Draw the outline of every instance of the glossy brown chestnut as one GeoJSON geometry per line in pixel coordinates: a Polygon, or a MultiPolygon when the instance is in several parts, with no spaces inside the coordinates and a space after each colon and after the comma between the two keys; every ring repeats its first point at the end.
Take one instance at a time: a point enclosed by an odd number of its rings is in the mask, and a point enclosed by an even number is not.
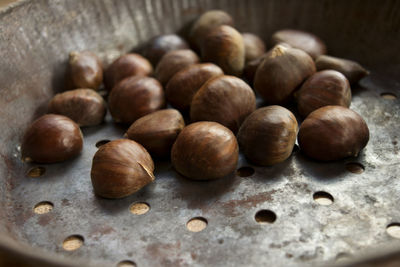
{"type": "Polygon", "coordinates": [[[79,155],[82,149],[83,143],[83,137],[79,127],[75,122],[65,116],[52,114],[47,114],[37,119],[29,126],[24,135],[21,147],[22,157],[23,161],[27,162],[50,163],[61,162],[79,155]]]}
{"type": "Polygon", "coordinates": [[[191,65],[185,68],[177,73],[171,78],[166,87],[166,91],[165,91],[167,100],[172,106],[180,110],[185,111],[189,109],[193,97],[195,93],[199,90],[201,86],[211,78],[223,75],[222,69],[215,65],[211,63],[203,63],[201,64],[197,64],[191,65]]]}
{"type": "Polygon", "coordinates": [[[154,164],[151,157],[144,147],[134,141],[126,139],[119,139],[108,143],[101,146],[95,154],[93,158],[91,170],[91,181],[96,195],[106,198],[123,198],[136,192],[148,184],[152,182],[155,178],[153,174],[154,168],[154,164]]]}
{"type": "Polygon", "coordinates": [[[161,35],[157,36],[150,40],[144,50],[144,56],[151,62],[153,66],[156,66],[163,56],[165,54],[170,51],[174,50],[187,49],[189,48],[189,46],[184,39],[179,36],[175,34],[167,34],[165,35],[161,35]]]}
{"type": "Polygon", "coordinates": [[[102,64],[99,58],[93,53],[89,51],[85,51],[79,52],[75,51],[70,53],[69,58],[69,73],[71,81],[73,88],[89,88],[97,90],[103,82],[103,73],[102,64]]]}
{"type": "Polygon", "coordinates": [[[297,137],[298,125],[295,117],[287,108],[272,105],[258,109],[248,116],[240,128],[238,135],[238,140],[240,148],[248,159],[257,165],[266,166],[275,164],[285,161],[291,154],[297,137]]]}
{"type": "Polygon", "coordinates": [[[171,157],[172,164],[177,171],[184,176],[191,179],[202,180],[214,179],[221,178],[233,172],[236,168],[238,160],[238,145],[234,134],[227,128],[218,123],[212,122],[198,122],[189,125],[182,130],[172,148],[171,157]]]}
{"type": "Polygon", "coordinates": [[[245,61],[246,63],[258,58],[263,55],[266,51],[266,47],[264,41],[258,36],[252,33],[242,33],[243,41],[244,41],[245,53],[245,61]]]}
{"type": "Polygon", "coordinates": [[[346,77],[342,74],[334,70],[326,70],[317,72],[311,76],[304,82],[299,91],[296,92],[297,104],[298,110],[300,114],[304,118],[313,111],[321,107],[331,105],[337,105],[347,107],[349,107],[351,102],[351,90],[350,85],[346,77]]]}
{"type": "Polygon", "coordinates": [[[70,118],[74,121],[80,126],[90,126],[97,125],[103,122],[105,116],[107,111],[105,101],[98,93],[91,89],[77,89],[69,91],[55,95],[49,104],[48,113],[60,114],[70,118]]]}
{"type": "Polygon", "coordinates": [[[323,41],[314,34],[298,30],[286,29],[287,30],[282,30],[275,32],[272,36],[272,45],[275,45],[281,42],[287,43],[294,48],[300,49],[304,51],[310,55],[314,59],[321,55],[326,54],[326,46],[323,41]]]}
{"type": "Polygon", "coordinates": [[[370,73],[358,63],[354,61],[349,60],[330,56],[322,55],[317,58],[315,62],[318,71],[323,70],[330,69],[335,70],[343,74],[349,80],[350,84],[355,84],[361,79],[370,73]]]}
{"type": "Polygon", "coordinates": [[[262,62],[257,69],[254,80],[254,88],[261,96],[267,104],[275,104],[282,105],[292,100],[293,93],[300,84],[316,71],[314,62],[308,54],[301,50],[281,45],[277,45],[271,50],[267,54],[262,62]]]}
{"type": "Polygon", "coordinates": [[[163,110],[157,111],[142,117],[135,121],[129,128],[125,134],[128,138],[137,142],[144,146],[151,154],[157,157],[166,157],[170,156],[172,146],[181,130],[183,129],[185,125],[184,120],[180,112],[174,109],[163,110]]]}
{"type": "Polygon", "coordinates": [[[245,61],[245,48],[243,38],[241,34],[237,30],[230,26],[222,25],[212,30],[205,38],[203,43],[201,47],[201,54],[203,62],[210,62],[214,63],[219,66],[223,70],[225,74],[229,75],[240,76],[243,72],[245,61]]]}
{"type": "Polygon", "coordinates": [[[145,58],[138,54],[132,53],[123,55],[118,58],[106,69],[105,74],[105,86],[108,91],[111,91],[116,84],[126,78],[132,76],[140,75],[141,76],[147,76],[151,74],[153,70],[151,63],[145,58]]]}
{"type": "Polygon", "coordinates": [[[332,161],[342,159],[348,157],[356,157],[359,153],[367,144],[369,140],[369,130],[367,125],[363,118],[357,113],[350,109],[340,106],[325,106],[311,113],[303,122],[300,127],[298,138],[300,148],[302,152],[311,158],[322,161],[332,161]]]}
{"type": "Polygon", "coordinates": [[[157,80],[153,78],[141,76],[131,76],[118,83],[111,92],[108,99],[108,104],[111,115],[116,122],[130,124],[139,118],[160,109],[165,106],[165,100],[163,88],[157,80]]]}
{"type": "Polygon", "coordinates": [[[178,72],[188,66],[199,62],[199,57],[192,50],[186,49],[181,50],[174,50],[167,53],[162,57],[159,63],[156,68],[155,73],[155,77],[159,80],[162,85],[166,85],[171,78],[178,72]]]}
{"type": "Polygon", "coordinates": [[[231,16],[225,12],[220,10],[211,10],[204,13],[194,22],[189,34],[189,39],[191,44],[196,50],[200,49],[206,36],[211,31],[215,28],[222,25],[226,25],[233,26],[233,20],[231,16]]]}
{"type": "Polygon", "coordinates": [[[210,80],[202,86],[193,98],[190,110],[190,116],[192,121],[214,121],[220,123],[236,133],[246,117],[256,109],[256,99],[253,90],[242,80],[233,76],[225,76],[227,75],[214,78],[210,80]]]}

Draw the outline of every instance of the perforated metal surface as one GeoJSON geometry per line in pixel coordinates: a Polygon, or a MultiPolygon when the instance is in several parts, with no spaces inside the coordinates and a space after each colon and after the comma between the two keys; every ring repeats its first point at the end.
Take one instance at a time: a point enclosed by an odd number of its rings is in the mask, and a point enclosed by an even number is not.
{"type": "MultiPolygon", "coordinates": [[[[389,52],[377,50],[379,40],[399,40],[398,20],[379,24],[380,18],[392,18],[389,10],[399,6],[392,0],[373,11],[374,1],[351,1],[347,4],[333,4],[329,1],[309,1],[300,7],[297,1],[248,1],[162,1],[61,1],[28,1],[7,14],[0,14],[1,25],[8,25],[0,30],[0,55],[8,59],[8,64],[0,64],[0,80],[3,86],[0,93],[2,131],[1,144],[1,196],[3,205],[1,230],[19,241],[44,251],[82,260],[94,265],[103,264],[112,266],[123,260],[133,261],[139,266],[254,266],[277,265],[281,266],[322,265],[346,258],[355,257],[366,249],[386,245],[398,247],[400,242],[386,233],[386,226],[400,221],[399,201],[400,188],[397,176],[400,160],[399,156],[400,107],[398,99],[383,99],[380,94],[387,92],[400,95],[398,53],[389,58],[389,52]],[[217,181],[197,182],[188,180],[178,175],[168,162],[156,162],[156,181],[135,195],[119,200],[98,199],[93,193],[90,178],[91,159],[97,149],[96,144],[100,140],[121,138],[125,129],[113,123],[108,116],[106,123],[98,127],[84,129],[84,149],[81,156],[65,163],[39,166],[45,169],[44,175],[34,178],[26,175],[35,165],[21,163],[18,146],[23,130],[32,118],[42,113],[48,98],[62,87],[63,64],[69,51],[76,49],[90,49],[104,51],[110,48],[123,51],[138,45],[153,35],[174,30],[204,9],[225,7],[236,18],[241,29],[254,31],[265,37],[272,31],[286,25],[301,25],[301,28],[314,30],[325,38],[333,54],[357,59],[371,70],[371,76],[363,79],[360,86],[353,89],[352,108],[365,117],[371,132],[371,141],[358,158],[331,163],[319,163],[308,159],[297,151],[284,163],[265,168],[253,166],[241,157],[238,167],[251,167],[255,172],[246,178],[235,174],[217,181]],[[345,30],[342,20],[324,30],[315,20],[334,21],[334,17],[340,15],[351,25],[359,25],[359,18],[367,18],[373,14],[378,21],[369,20],[366,27],[378,23],[365,41],[354,29],[345,30]],[[208,227],[198,233],[187,230],[188,220],[197,217],[205,218],[208,227]],[[143,215],[132,214],[130,205],[137,202],[146,202],[151,209],[143,215]],[[323,191],[334,197],[332,205],[319,205],[314,194],[323,191]],[[37,214],[34,207],[42,201],[52,202],[53,207],[49,213],[37,214]],[[366,169],[360,174],[348,172],[350,162],[359,162],[366,169]],[[64,241],[71,236],[78,238],[66,247],[74,248],[83,237],[83,245],[76,250],[66,251],[64,241]],[[271,24],[265,32],[260,22],[269,11],[271,24]],[[270,210],[277,216],[274,222],[270,215],[255,217],[260,210],[270,210]],[[33,13],[39,14],[30,21],[16,18],[33,13]],[[288,24],[281,19],[287,15],[292,18],[288,24]],[[353,10],[358,10],[358,18],[352,19],[353,10]],[[351,40],[359,49],[349,45],[344,40],[351,40]],[[166,10],[173,15],[169,18],[162,14],[166,10]],[[325,16],[311,12],[325,10],[325,16]],[[311,22],[307,14],[316,14],[311,22]],[[368,51],[376,51],[367,57],[368,51]]],[[[359,28],[360,33],[369,34],[368,28],[359,28]]]]}

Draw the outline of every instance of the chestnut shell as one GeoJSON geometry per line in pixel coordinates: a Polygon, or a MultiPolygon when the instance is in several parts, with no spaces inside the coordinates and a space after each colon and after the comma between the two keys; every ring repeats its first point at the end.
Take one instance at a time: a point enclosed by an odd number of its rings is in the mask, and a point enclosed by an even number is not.
{"type": "Polygon", "coordinates": [[[354,61],[335,57],[324,55],[317,57],[315,63],[318,71],[329,69],[335,70],[343,74],[349,80],[350,84],[355,84],[361,79],[369,74],[369,71],[364,68],[358,63],[354,61]]]}
{"type": "Polygon", "coordinates": [[[105,116],[107,111],[105,101],[98,93],[91,89],[78,89],[74,90],[68,91],[55,95],[52,99],[49,104],[48,111],[50,113],[59,114],[68,117],[74,121],[80,126],[90,126],[97,125],[103,122],[105,116]]]}
{"type": "Polygon", "coordinates": [[[236,168],[238,160],[238,145],[235,136],[229,129],[218,123],[212,122],[198,122],[189,125],[184,128],[179,135],[172,148],[171,156],[171,160],[174,167],[179,173],[188,178],[199,180],[217,179],[225,176],[233,172],[236,168]]]}
{"type": "Polygon", "coordinates": [[[166,87],[165,91],[168,102],[174,107],[180,110],[185,111],[189,109],[192,99],[195,94],[201,87],[205,83],[211,78],[223,75],[223,70],[216,65],[210,63],[204,63],[198,64],[191,65],[183,69],[177,73],[171,78],[166,87]]]}
{"type": "Polygon", "coordinates": [[[361,116],[353,110],[340,106],[326,106],[312,112],[303,122],[301,125],[298,136],[299,145],[302,152],[311,158],[322,161],[332,161],[342,159],[348,157],[353,157],[358,156],[359,152],[366,146],[369,140],[369,130],[367,124],[361,116]]]}
{"type": "Polygon", "coordinates": [[[111,115],[116,122],[130,124],[139,118],[160,109],[165,106],[165,100],[163,88],[157,80],[153,78],[141,76],[131,76],[118,83],[111,92],[108,99],[108,104],[111,115]]]}
{"type": "Polygon", "coordinates": [[[286,108],[279,106],[269,106],[258,109],[248,116],[241,126],[237,136],[240,148],[243,152],[247,159],[258,165],[265,166],[271,165],[282,162],[288,158],[291,154],[297,137],[298,125],[295,116],[286,108]]]}
{"type": "Polygon", "coordinates": [[[264,41],[258,36],[252,33],[249,33],[245,32],[247,33],[242,33],[243,41],[244,41],[245,53],[245,61],[246,63],[258,58],[263,55],[266,51],[266,47],[264,41]]]}
{"type": "Polygon", "coordinates": [[[301,116],[305,117],[313,111],[321,107],[329,105],[337,105],[347,107],[349,107],[351,102],[351,90],[349,82],[343,74],[334,70],[325,70],[323,71],[317,72],[311,76],[304,82],[299,91],[296,92],[297,104],[298,110],[301,116]]]}
{"type": "Polygon", "coordinates": [[[97,56],[97,55],[89,51],[85,51],[79,52],[75,51],[70,53],[69,58],[69,72],[71,83],[74,88],[89,88],[97,90],[103,82],[103,72],[101,60],[97,56]]]}
{"type": "Polygon", "coordinates": [[[67,117],[61,115],[47,114],[34,121],[27,129],[23,137],[21,148],[22,156],[23,161],[28,162],[32,161],[40,163],[52,163],[65,161],[80,154],[83,144],[83,137],[79,126],[73,121],[67,117]]]}
{"type": "Polygon", "coordinates": [[[106,198],[123,198],[136,192],[154,180],[154,164],[152,158],[143,146],[134,141],[126,139],[118,139],[110,142],[101,146],[95,154],[93,158],[91,170],[91,181],[96,195],[106,198]]]}
{"type": "Polygon", "coordinates": [[[198,91],[193,98],[190,110],[190,116],[192,121],[214,121],[220,123],[236,133],[246,117],[256,109],[256,98],[254,93],[247,83],[237,77],[224,75],[212,79],[205,83],[198,91]]]}
{"type": "Polygon", "coordinates": [[[221,25],[226,25],[233,26],[233,20],[231,16],[227,13],[221,10],[211,10],[202,14],[193,24],[191,29],[189,33],[189,39],[191,44],[196,50],[200,49],[206,36],[215,28],[221,25]]]}
{"type": "Polygon", "coordinates": [[[288,103],[292,100],[293,94],[297,87],[301,85],[304,80],[310,76],[316,71],[314,62],[308,54],[301,50],[281,45],[277,45],[265,55],[264,59],[257,69],[254,80],[254,88],[261,96],[267,104],[276,104],[280,105],[288,103]]]}
{"type": "Polygon", "coordinates": [[[304,51],[310,55],[314,59],[321,55],[326,54],[326,46],[324,42],[320,38],[315,35],[311,33],[298,30],[289,29],[286,29],[275,32],[272,36],[272,44],[275,45],[282,42],[288,44],[294,48],[300,49],[304,51]]]}
{"type": "Polygon", "coordinates": [[[118,58],[106,69],[105,74],[105,86],[108,91],[112,90],[114,86],[124,79],[131,76],[137,76],[135,75],[146,76],[152,74],[153,68],[150,62],[145,58],[138,54],[132,53],[123,55],[118,58]]]}
{"type": "Polygon", "coordinates": [[[137,142],[144,146],[151,154],[157,157],[166,157],[170,156],[172,146],[181,130],[184,128],[185,124],[184,120],[180,112],[174,109],[163,110],[157,111],[142,117],[135,121],[129,128],[125,134],[128,138],[137,142]]]}
{"type": "Polygon", "coordinates": [[[241,34],[237,30],[230,26],[222,25],[212,30],[205,38],[203,43],[201,47],[201,54],[203,62],[210,62],[214,63],[219,66],[223,70],[225,74],[229,75],[240,76],[243,72],[245,61],[245,50],[243,38],[241,34]]]}
{"type": "Polygon", "coordinates": [[[153,66],[157,66],[158,63],[165,54],[170,51],[175,50],[183,49],[187,49],[190,47],[185,40],[179,36],[175,34],[167,34],[165,35],[160,35],[155,37],[149,41],[144,50],[144,56],[150,61],[153,66]]]}
{"type": "Polygon", "coordinates": [[[167,53],[162,57],[159,63],[156,68],[155,73],[155,77],[159,80],[162,85],[166,85],[171,78],[178,72],[188,66],[199,62],[199,58],[196,53],[191,50],[187,49],[181,50],[174,50],[167,53]]]}

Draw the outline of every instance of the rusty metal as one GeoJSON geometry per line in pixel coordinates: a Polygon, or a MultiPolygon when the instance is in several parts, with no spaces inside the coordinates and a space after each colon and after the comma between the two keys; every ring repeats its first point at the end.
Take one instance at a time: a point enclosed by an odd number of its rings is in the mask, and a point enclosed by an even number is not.
{"type": "Polygon", "coordinates": [[[387,224],[400,222],[399,200],[400,184],[398,178],[400,159],[400,100],[383,99],[380,94],[389,92],[400,96],[400,56],[397,50],[400,42],[400,3],[396,1],[306,1],[178,0],[132,1],[90,0],[84,1],[62,0],[22,1],[0,12],[0,173],[0,264],[28,266],[116,265],[119,261],[130,260],[141,266],[299,266],[338,264],[344,259],[359,265],[374,251],[395,253],[367,263],[378,265],[388,258],[398,262],[400,242],[386,233],[387,224]],[[265,168],[254,166],[241,157],[238,168],[248,166],[256,171],[246,178],[235,174],[220,180],[205,182],[190,181],[178,175],[168,162],[156,162],[156,181],[135,195],[119,200],[106,200],[94,196],[90,180],[91,160],[99,140],[121,138],[126,129],[113,123],[109,117],[104,125],[84,129],[85,145],[81,156],[65,163],[48,165],[23,164],[20,160],[19,142],[27,124],[45,111],[46,104],[51,95],[64,89],[65,62],[70,51],[89,49],[104,55],[111,50],[114,55],[140,46],[152,36],[176,31],[203,11],[220,7],[233,15],[240,30],[258,32],[266,41],[275,29],[294,27],[315,32],[328,44],[330,54],[358,60],[372,72],[353,91],[352,107],[365,118],[371,130],[371,139],[367,147],[358,158],[329,163],[314,162],[297,151],[284,163],[265,168]],[[85,244],[76,251],[63,251],[62,241],[70,235],[82,235],[85,244]],[[189,232],[185,225],[193,217],[206,218],[208,225],[202,232],[189,232]],[[276,213],[276,220],[272,223],[259,224],[254,215],[263,208],[276,213]],[[330,206],[319,205],[312,197],[318,191],[328,192],[335,200],[330,206]],[[137,201],[150,204],[150,211],[142,215],[131,214],[129,206],[137,201]],[[48,213],[39,215],[33,212],[34,205],[42,201],[50,201],[55,207],[48,213]],[[350,172],[345,168],[348,162],[359,162],[366,169],[360,174],[350,172]],[[46,169],[42,176],[33,178],[26,174],[37,165],[46,169]]]}

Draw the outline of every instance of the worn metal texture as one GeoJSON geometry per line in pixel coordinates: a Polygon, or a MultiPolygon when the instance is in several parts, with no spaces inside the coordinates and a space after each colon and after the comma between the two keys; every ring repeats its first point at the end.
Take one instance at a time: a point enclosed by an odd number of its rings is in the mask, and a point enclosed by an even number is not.
{"type": "Polygon", "coordinates": [[[382,93],[400,94],[400,56],[397,50],[400,39],[400,3],[396,1],[299,1],[232,1],[228,0],[208,1],[171,0],[167,1],[110,1],[37,0],[24,1],[0,13],[0,128],[0,184],[1,216],[0,231],[6,238],[0,238],[0,249],[8,246],[7,254],[17,251],[20,258],[38,258],[30,262],[32,266],[55,266],[57,261],[68,265],[75,264],[65,258],[97,266],[101,264],[112,266],[123,260],[132,260],[139,266],[302,266],[336,264],[339,260],[356,258],[382,246],[400,249],[400,242],[386,233],[386,226],[400,221],[400,183],[397,178],[400,161],[400,109],[399,100],[381,98],[382,93]],[[115,55],[139,47],[149,38],[160,33],[174,32],[203,11],[211,8],[221,8],[233,15],[240,30],[256,32],[266,40],[275,29],[293,27],[313,31],[325,40],[331,54],[358,60],[370,69],[371,75],[363,79],[353,90],[352,108],[365,117],[371,132],[371,141],[358,158],[330,163],[319,163],[306,158],[298,150],[284,163],[265,168],[254,166],[241,157],[238,167],[249,166],[256,172],[248,177],[241,177],[237,174],[215,181],[198,182],[187,180],[176,173],[168,162],[156,162],[156,181],[136,194],[120,200],[109,200],[98,198],[93,194],[90,178],[91,160],[97,149],[95,145],[99,140],[121,138],[126,129],[113,123],[109,117],[104,125],[84,129],[84,148],[80,157],[61,164],[39,165],[46,170],[42,176],[32,179],[26,173],[37,165],[21,163],[19,145],[24,130],[29,122],[44,112],[47,101],[56,92],[64,89],[65,62],[70,51],[88,49],[103,54],[111,49],[115,55]],[[84,245],[76,251],[66,251],[62,249],[63,240],[72,235],[81,235],[84,239],[84,245]],[[190,219],[201,216],[209,223],[204,230],[196,233],[188,231],[186,224],[190,219]],[[260,224],[255,219],[255,214],[262,209],[272,210],[277,216],[273,223],[260,224]],[[313,194],[319,191],[329,192],[335,201],[329,206],[319,205],[313,198],[313,194]],[[150,211],[143,215],[135,215],[129,212],[130,204],[143,201],[150,205],[150,211]],[[33,207],[41,201],[50,201],[54,206],[51,212],[39,215],[33,212],[33,207]],[[348,162],[358,162],[366,168],[360,175],[345,170],[348,162]]]}

